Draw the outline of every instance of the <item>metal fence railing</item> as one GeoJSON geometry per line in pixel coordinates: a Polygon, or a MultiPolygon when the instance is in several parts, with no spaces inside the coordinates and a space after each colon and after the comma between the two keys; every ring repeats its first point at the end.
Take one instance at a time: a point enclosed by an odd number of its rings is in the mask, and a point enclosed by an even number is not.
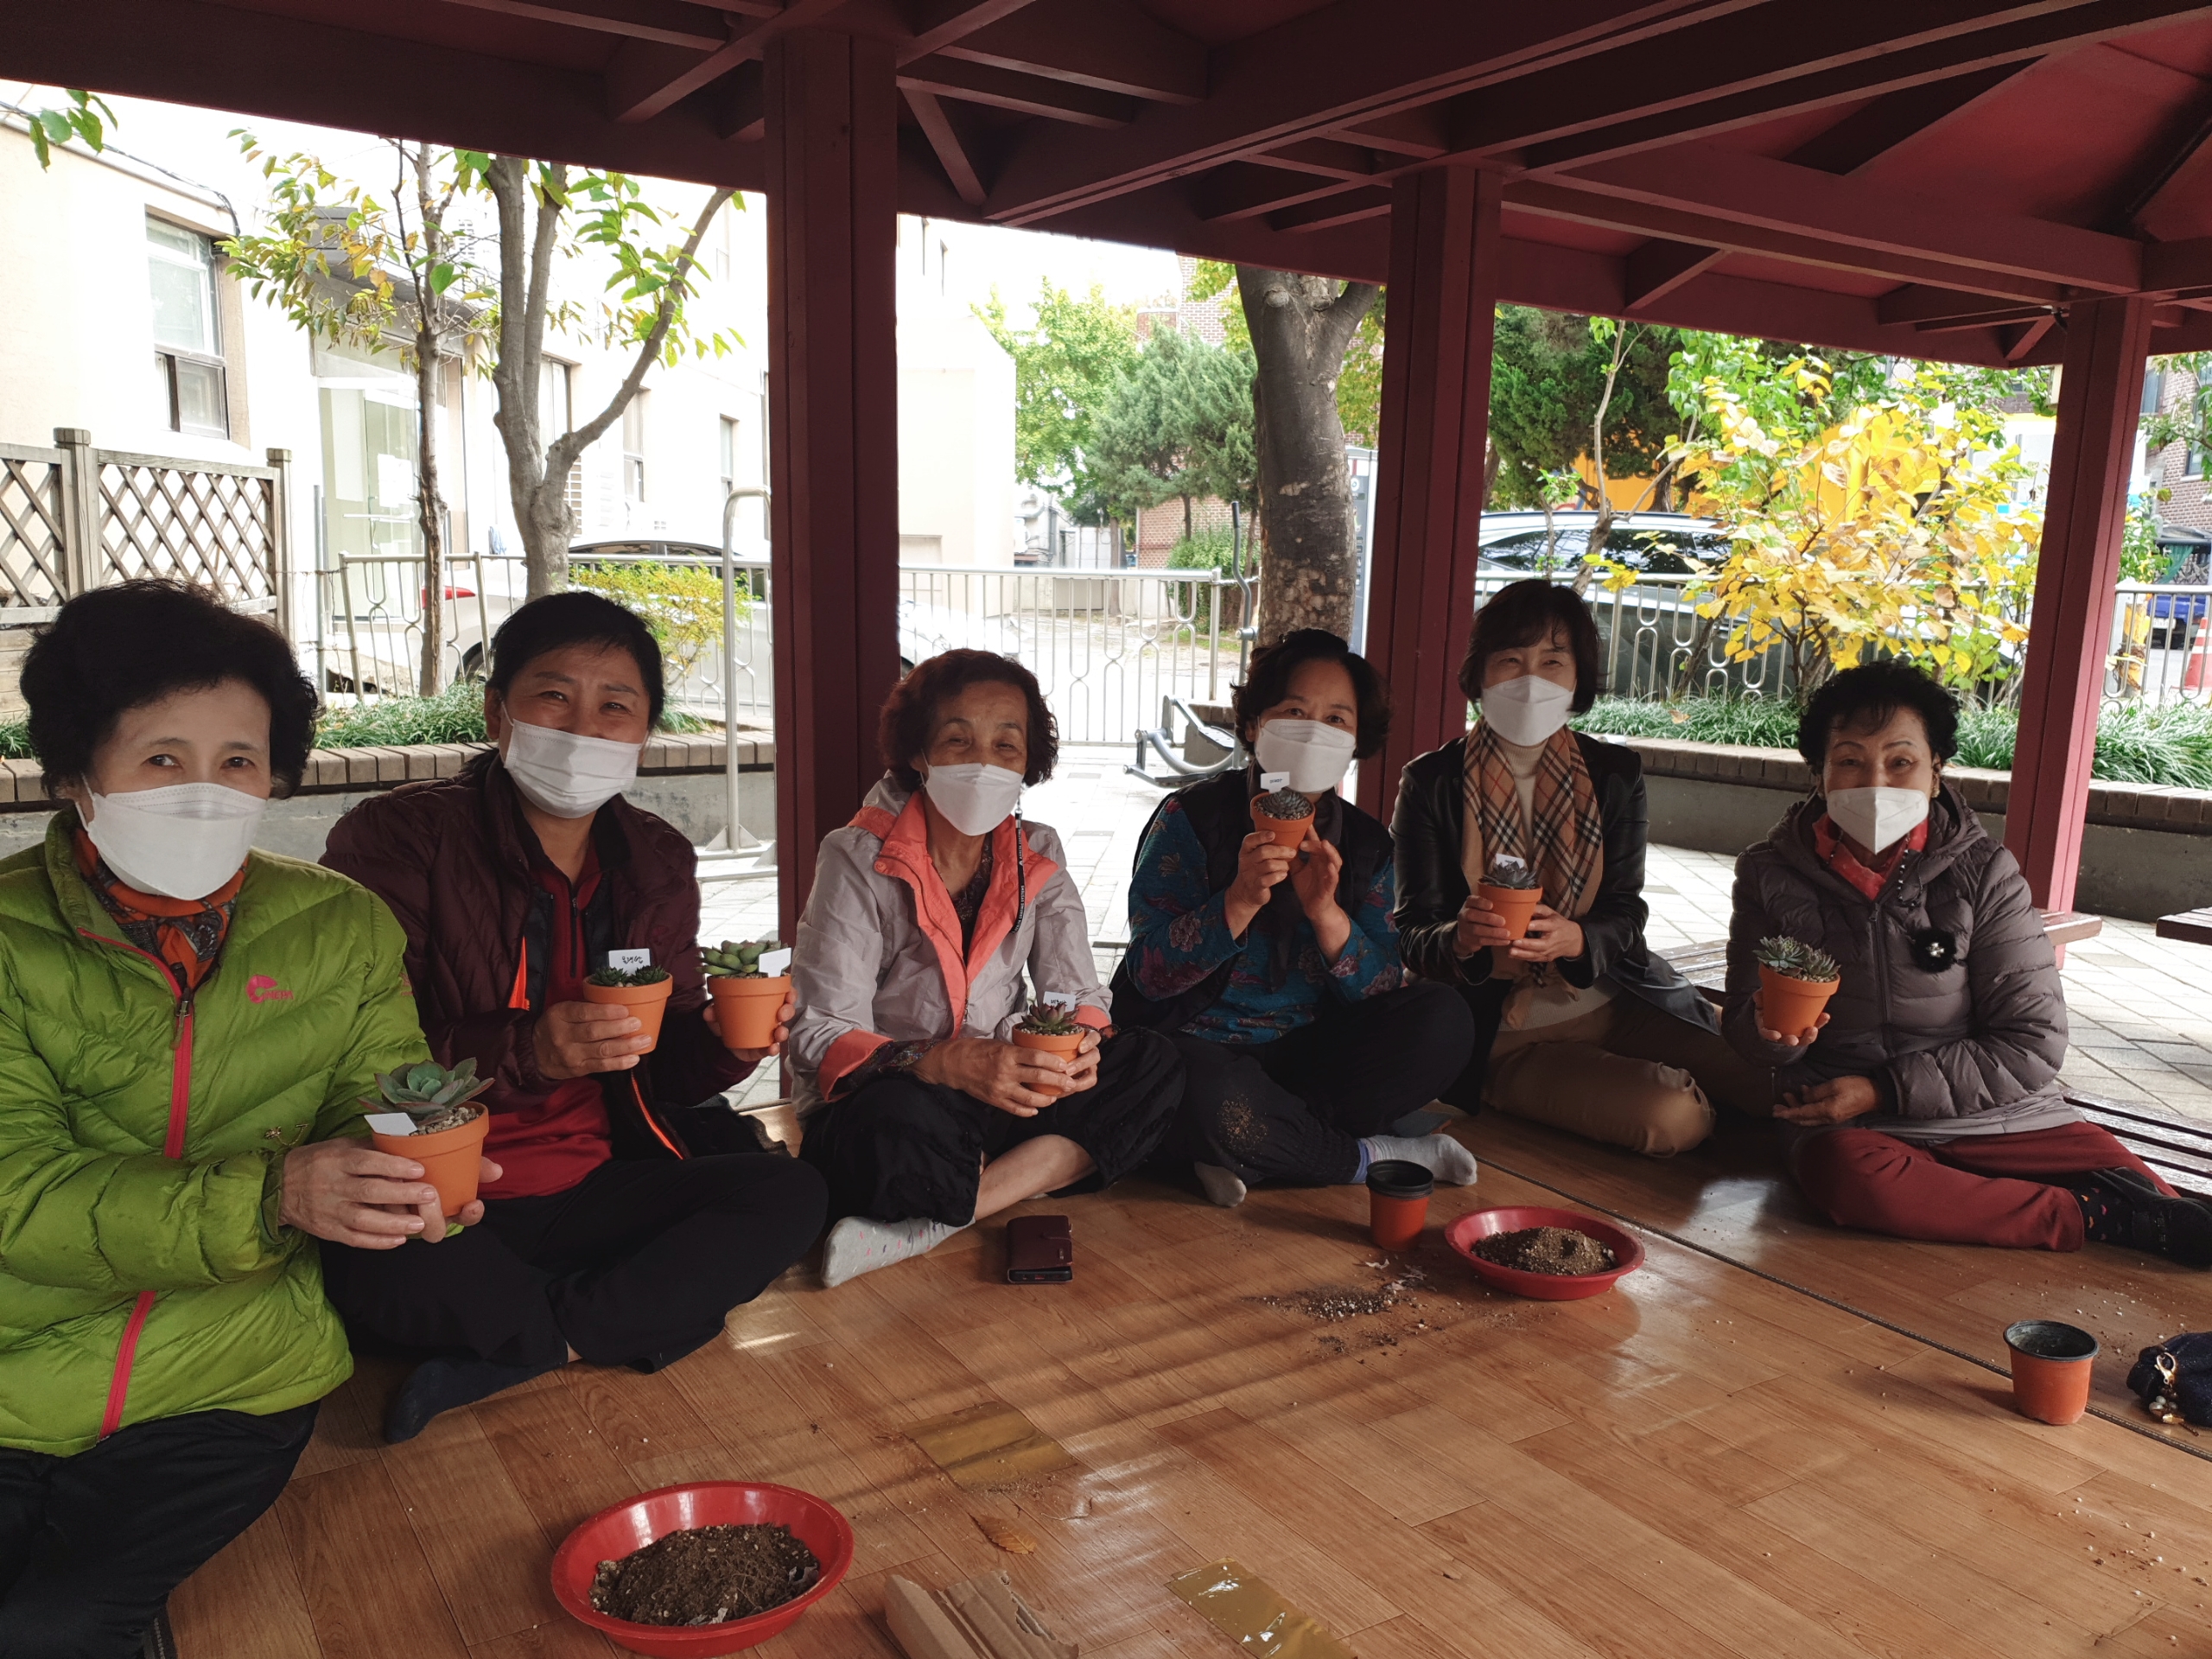
{"type": "MultiPolygon", "coordinates": [[[[1695,575],[1647,575],[1617,593],[1596,587],[1587,595],[1598,626],[1607,689],[1615,696],[1649,699],[1696,693],[1778,697],[1795,696],[1788,652],[1777,645],[1737,662],[1727,654],[1732,629],[1726,619],[1708,619],[1697,613],[1704,580],[1695,575]]],[[[2120,583],[2109,640],[2104,696],[2107,705],[2212,703],[2212,584],[2152,584],[2120,583]]],[[[1525,572],[1484,570],[1477,578],[1477,605],[1525,572]]],[[[2019,667],[2024,647],[2005,646],[1999,688],[2019,667]]],[[[2032,611],[2024,604],[2019,620],[2032,628],[2032,611]]],[[[1564,570],[1554,580],[1572,580],[1564,570]]]]}

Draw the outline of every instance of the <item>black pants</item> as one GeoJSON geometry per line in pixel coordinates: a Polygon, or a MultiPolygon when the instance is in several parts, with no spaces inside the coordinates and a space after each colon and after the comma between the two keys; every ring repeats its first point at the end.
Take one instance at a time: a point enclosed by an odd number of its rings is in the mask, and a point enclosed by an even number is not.
{"type": "Polygon", "coordinates": [[[1090,1155],[1096,1172],[1066,1192],[1098,1191],[1143,1163],[1167,1129],[1182,1091],[1182,1070],[1171,1043],[1154,1032],[1129,1029],[1108,1039],[1100,1048],[1097,1081],[1091,1089],[1060,1099],[1030,1117],[1015,1116],[957,1090],[896,1073],[877,1077],[807,1117],[800,1154],[829,1183],[831,1214],[895,1220],[925,1217],[957,1227],[973,1220],[982,1162],[1038,1136],[1058,1135],[1073,1141],[1090,1155]]]}
{"type": "Polygon", "coordinates": [[[658,1370],[715,1337],[728,1310],[753,1298],[811,1246],[823,1223],[823,1185],[813,1171],[783,1155],[730,1154],[681,1160],[611,1160],[561,1194],[487,1200],[484,1223],[434,1245],[412,1242],[384,1252],[323,1244],[327,1291],[361,1346],[474,1356],[511,1365],[560,1364],[570,1346],[588,1362],[658,1370]]]}
{"type": "Polygon", "coordinates": [[[1329,1006],[1317,1020],[1263,1045],[1228,1045],[1183,1033],[1173,1039],[1186,1067],[1183,1108],[1162,1154],[1172,1163],[1207,1162],[1228,1169],[1249,1185],[1272,1178],[1314,1185],[1351,1181],[1359,1164],[1358,1141],[1432,1101],[1465,1066],[1473,1039],[1472,1019],[1453,987],[1423,982],[1354,1004],[1329,1006]]]}
{"type": "Polygon", "coordinates": [[[219,1409],[129,1425],[86,1451],[66,1457],[0,1448],[0,1654],[10,1659],[132,1659],[172,1590],[250,1525],[279,1495],[311,1437],[317,1408],[312,1404],[264,1416],[219,1409]]]}

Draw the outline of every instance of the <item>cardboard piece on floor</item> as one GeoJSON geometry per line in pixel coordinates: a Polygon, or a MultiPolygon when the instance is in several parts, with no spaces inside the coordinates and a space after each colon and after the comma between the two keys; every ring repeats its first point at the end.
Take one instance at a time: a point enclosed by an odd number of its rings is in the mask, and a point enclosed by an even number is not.
{"type": "Polygon", "coordinates": [[[886,1617],[892,1634],[910,1659],[1078,1659],[1078,1643],[1057,1639],[1013,1587],[1007,1573],[988,1573],[950,1586],[934,1595],[915,1582],[893,1574],[886,1584],[886,1617]]]}
{"type": "Polygon", "coordinates": [[[993,1402],[906,1427],[902,1432],[915,1442],[963,1489],[982,1491],[1024,1478],[1042,1477],[1076,1467],[1076,1461],[1060,1445],[1039,1431],[1021,1412],[1001,1402],[993,1402]]]}
{"type": "Polygon", "coordinates": [[[1168,1588],[1243,1650],[1279,1659],[1357,1659],[1351,1648],[1232,1559],[1224,1559],[1169,1580],[1168,1588]]]}

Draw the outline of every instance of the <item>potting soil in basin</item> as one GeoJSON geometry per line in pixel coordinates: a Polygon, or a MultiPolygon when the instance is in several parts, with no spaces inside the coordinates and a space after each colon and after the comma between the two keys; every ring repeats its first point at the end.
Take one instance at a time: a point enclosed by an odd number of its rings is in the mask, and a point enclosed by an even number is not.
{"type": "Polygon", "coordinates": [[[1520,1271],[1562,1275],[1576,1275],[1609,1271],[1618,1264],[1612,1250],[1581,1231],[1544,1225],[1490,1236],[1470,1246],[1471,1253],[1497,1265],[1520,1271]]]}
{"type": "Polygon", "coordinates": [[[602,1614],[639,1624],[683,1626],[707,1625],[749,1618],[782,1605],[810,1588],[820,1573],[820,1563],[812,1551],[782,1524],[730,1524],[677,1529],[621,1559],[600,1562],[591,1588],[591,1605],[602,1614]]]}

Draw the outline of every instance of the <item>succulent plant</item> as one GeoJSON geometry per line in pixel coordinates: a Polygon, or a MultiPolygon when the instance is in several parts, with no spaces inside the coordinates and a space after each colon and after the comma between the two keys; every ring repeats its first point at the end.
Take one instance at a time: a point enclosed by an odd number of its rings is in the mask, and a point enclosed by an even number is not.
{"type": "Polygon", "coordinates": [[[640,986],[661,982],[670,977],[666,969],[656,966],[648,966],[633,969],[626,969],[610,966],[598,969],[589,976],[587,983],[604,987],[640,986]]]}
{"type": "Polygon", "coordinates": [[[724,941],[719,947],[702,947],[702,957],[706,975],[715,977],[765,977],[759,961],[765,953],[782,948],[777,940],[771,938],[748,942],[724,941]]]}
{"type": "Polygon", "coordinates": [[[1019,1024],[1017,1029],[1034,1035],[1065,1036],[1080,1034],[1085,1028],[1075,1017],[1072,1010],[1048,1004],[1032,1007],[1019,1024]]]}
{"type": "Polygon", "coordinates": [[[1840,969],[1833,957],[1800,940],[1782,935],[1759,939],[1755,950],[1758,963],[1783,977],[1818,983],[1838,980],[1840,969]]]}
{"type": "Polygon", "coordinates": [[[404,1112],[415,1120],[417,1133],[434,1133],[472,1121],[483,1109],[469,1103],[491,1086],[493,1079],[478,1079],[474,1058],[470,1056],[451,1069],[427,1061],[376,1076],[380,1099],[378,1104],[404,1112]]]}
{"type": "Polygon", "coordinates": [[[1529,891],[1537,889],[1540,885],[1535,872],[1525,860],[1515,855],[1499,854],[1491,856],[1484,877],[1484,885],[1505,890],[1529,891]]]}
{"type": "Polygon", "coordinates": [[[1294,820],[1312,817],[1315,809],[1311,798],[1300,791],[1286,786],[1258,798],[1261,810],[1268,817],[1281,820],[1294,820]]]}

